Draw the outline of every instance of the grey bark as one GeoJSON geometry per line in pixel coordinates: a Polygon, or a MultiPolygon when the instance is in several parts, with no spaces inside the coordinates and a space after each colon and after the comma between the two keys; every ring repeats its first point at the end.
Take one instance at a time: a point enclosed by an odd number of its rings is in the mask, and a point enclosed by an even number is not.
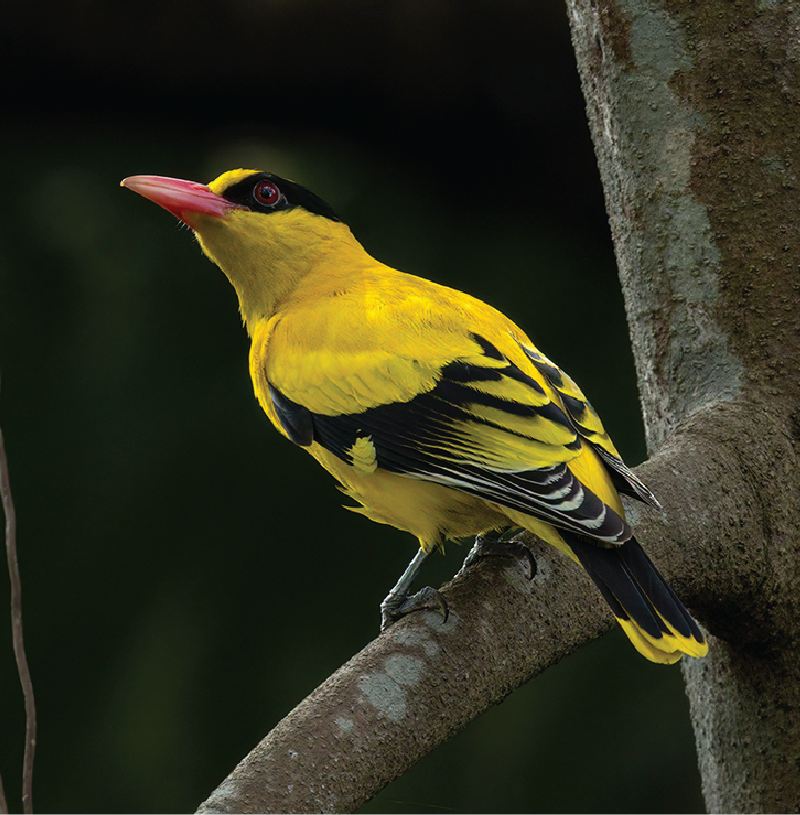
{"type": "MultiPolygon", "coordinates": [[[[639,471],[666,507],[663,515],[630,507],[631,518],[665,576],[712,635],[709,657],[684,664],[707,805],[710,811],[799,811],[800,799],[800,689],[798,627],[800,596],[798,524],[800,408],[800,203],[798,199],[800,10],[790,3],[699,2],[568,0],[573,39],[606,196],[633,342],[651,458],[639,471]]],[[[411,615],[369,645],[291,712],[241,763],[201,807],[200,812],[352,811],[504,695],[611,626],[612,618],[585,576],[551,549],[531,541],[540,569],[529,581],[522,563],[487,560],[444,590],[453,614],[445,626],[433,612],[411,615]]]]}
{"type": "Polygon", "coordinates": [[[605,192],[634,349],[650,451],[661,449],[685,423],[693,422],[738,469],[699,492],[688,468],[706,465],[688,450],[679,467],[692,487],[676,505],[693,509],[680,526],[698,565],[710,578],[697,600],[706,624],[717,636],[707,660],[683,662],[708,811],[797,811],[800,806],[800,654],[798,650],[798,412],[800,208],[799,194],[800,8],[791,3],[607,1],[568,0],[575,49],[605,192]],[[709,405],[724,406],[722,423],[707,423],[709,405]],[[729,504],[746,501],[746,516],[729,504]]]}

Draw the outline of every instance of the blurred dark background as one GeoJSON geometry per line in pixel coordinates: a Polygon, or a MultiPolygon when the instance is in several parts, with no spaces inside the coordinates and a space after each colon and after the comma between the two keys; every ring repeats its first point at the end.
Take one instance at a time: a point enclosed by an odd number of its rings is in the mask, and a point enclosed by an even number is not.
{"type": "MultiPolygon", "coordinates": [[[[17,0],[4,11],[3,172],[0,233],[0,412],[18,515],[26,636],[40,718],[33,801],[39,812],[191,812],[274,723],[377,633],[378,604],[415,551],[409,537],[344,511],[330,477],[271,428],[255,402],[247,374],[247,341],[232,288],[177,222],[162,210],[117,185],[127,174],[152,173],[207,181],[233,166],[265,168],[305,183],[332,203],[371,252],[392,265],[471,292],[505,311],[584,387],[631,465],[645,457],[634,371],[603,201],[561,0],[396,0],[391,4],[356,0],[270,0],[23,3],[17,0]]],[[[689,812],[703,809],[680,670],[647,664],[616,631],[520,689],[380,794],[364,812],[689,812]]],[[[13,809],[18,806],[25,717],[5,621],[0,633],[0,768],[13,809]]],[[[463,552],[452,546],[425,573],[434,586],[457,571],[463,552]]],[[[8,608],[8,581],[0,576],[0,607],[8,608]]]]}

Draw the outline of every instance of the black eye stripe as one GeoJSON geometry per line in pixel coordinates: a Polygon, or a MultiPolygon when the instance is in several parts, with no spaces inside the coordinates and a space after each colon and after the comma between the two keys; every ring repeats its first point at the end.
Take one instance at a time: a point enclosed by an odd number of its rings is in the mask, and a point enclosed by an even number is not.
{"type": "Polygon", "coordinates": [[[232,185],[222,192],[222,198],[256,212],[267,214],[296,207],[301,207],[311,213],[336,221],[341,220],[330,205],[306,188],[294,182],[269,173],[256,172],[232,185]],[[256,196],[256,191],[262,184],[265,191],[273,187],[279,192],[275,203],[267,203],[256,196]]]}

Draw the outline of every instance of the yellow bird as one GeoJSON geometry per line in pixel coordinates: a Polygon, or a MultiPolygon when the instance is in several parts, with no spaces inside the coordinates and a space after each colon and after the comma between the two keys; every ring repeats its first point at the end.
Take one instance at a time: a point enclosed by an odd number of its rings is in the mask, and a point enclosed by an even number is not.
{"type": "Polygon", "coordinates": [[[404,576],[382,606],[385,624],[415,605],[407,600],[407,589],[427,554],[448,539],[474,534],[493,540],[503,529],[524,527],[585,567],[635,647],[652,662],[673,663],[684,653],[702,657],[708,649],[700,629],[634,538],[618,494],[625,493],[659,508],[649,489],[626,467],[584,394],[564,372],[537,350],[524,332],[500,312],[468,294],[390,268],[370,256],[328,204],[299,184],[266,172],[238,169],[225,173],[207,185],[159,176],[128,177],[121,184],[159,204],[193,229],[205,254],[222,269],[236,290],[244,323],[251,339],[250,373],[258,401],[281,434],[309,452],[360,505],[355,511],[415,535],[421,547],[404,576]]]}

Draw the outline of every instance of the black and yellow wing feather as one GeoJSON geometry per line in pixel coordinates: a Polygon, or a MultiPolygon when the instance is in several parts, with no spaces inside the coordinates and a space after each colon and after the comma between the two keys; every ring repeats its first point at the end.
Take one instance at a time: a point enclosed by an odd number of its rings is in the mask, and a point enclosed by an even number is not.
{"type": "MultiPolygon", "coordinates": [[[[433,389],[404,402],[376,406],[357,413],[332,415],[314,414],[271,386],[270,395],[284,430],[292,440],[305,447],[315,441],[346,464],[362,467],[364,445],[372,449],[372,464],[388,472],[438,483],[545,521],[563,529],[590,535],[600,541],[616,544],[629,538],[632,532],[624,519],[577,478],[567,464],[580,454],[584,445],[594,445],[582,433],[562,404],[553,399],[542,381],[506,361],[502,367],[455,361],[444,366],[433,389]],[[515,399],[503,398],[513,392],[515,399]]],[[[489,343],[476,336],[476,341],[487,347],[489,343]]],[[[488,359],[500,359],[494,350],[488,359]]],[[[573,397],[573,412],[577,412],[577,400],[573,397]]],[[[631,483],[641,484],[631,473],[631,483]]],[[[582,414],[592,410],[584,404],[582,414]]]]}

